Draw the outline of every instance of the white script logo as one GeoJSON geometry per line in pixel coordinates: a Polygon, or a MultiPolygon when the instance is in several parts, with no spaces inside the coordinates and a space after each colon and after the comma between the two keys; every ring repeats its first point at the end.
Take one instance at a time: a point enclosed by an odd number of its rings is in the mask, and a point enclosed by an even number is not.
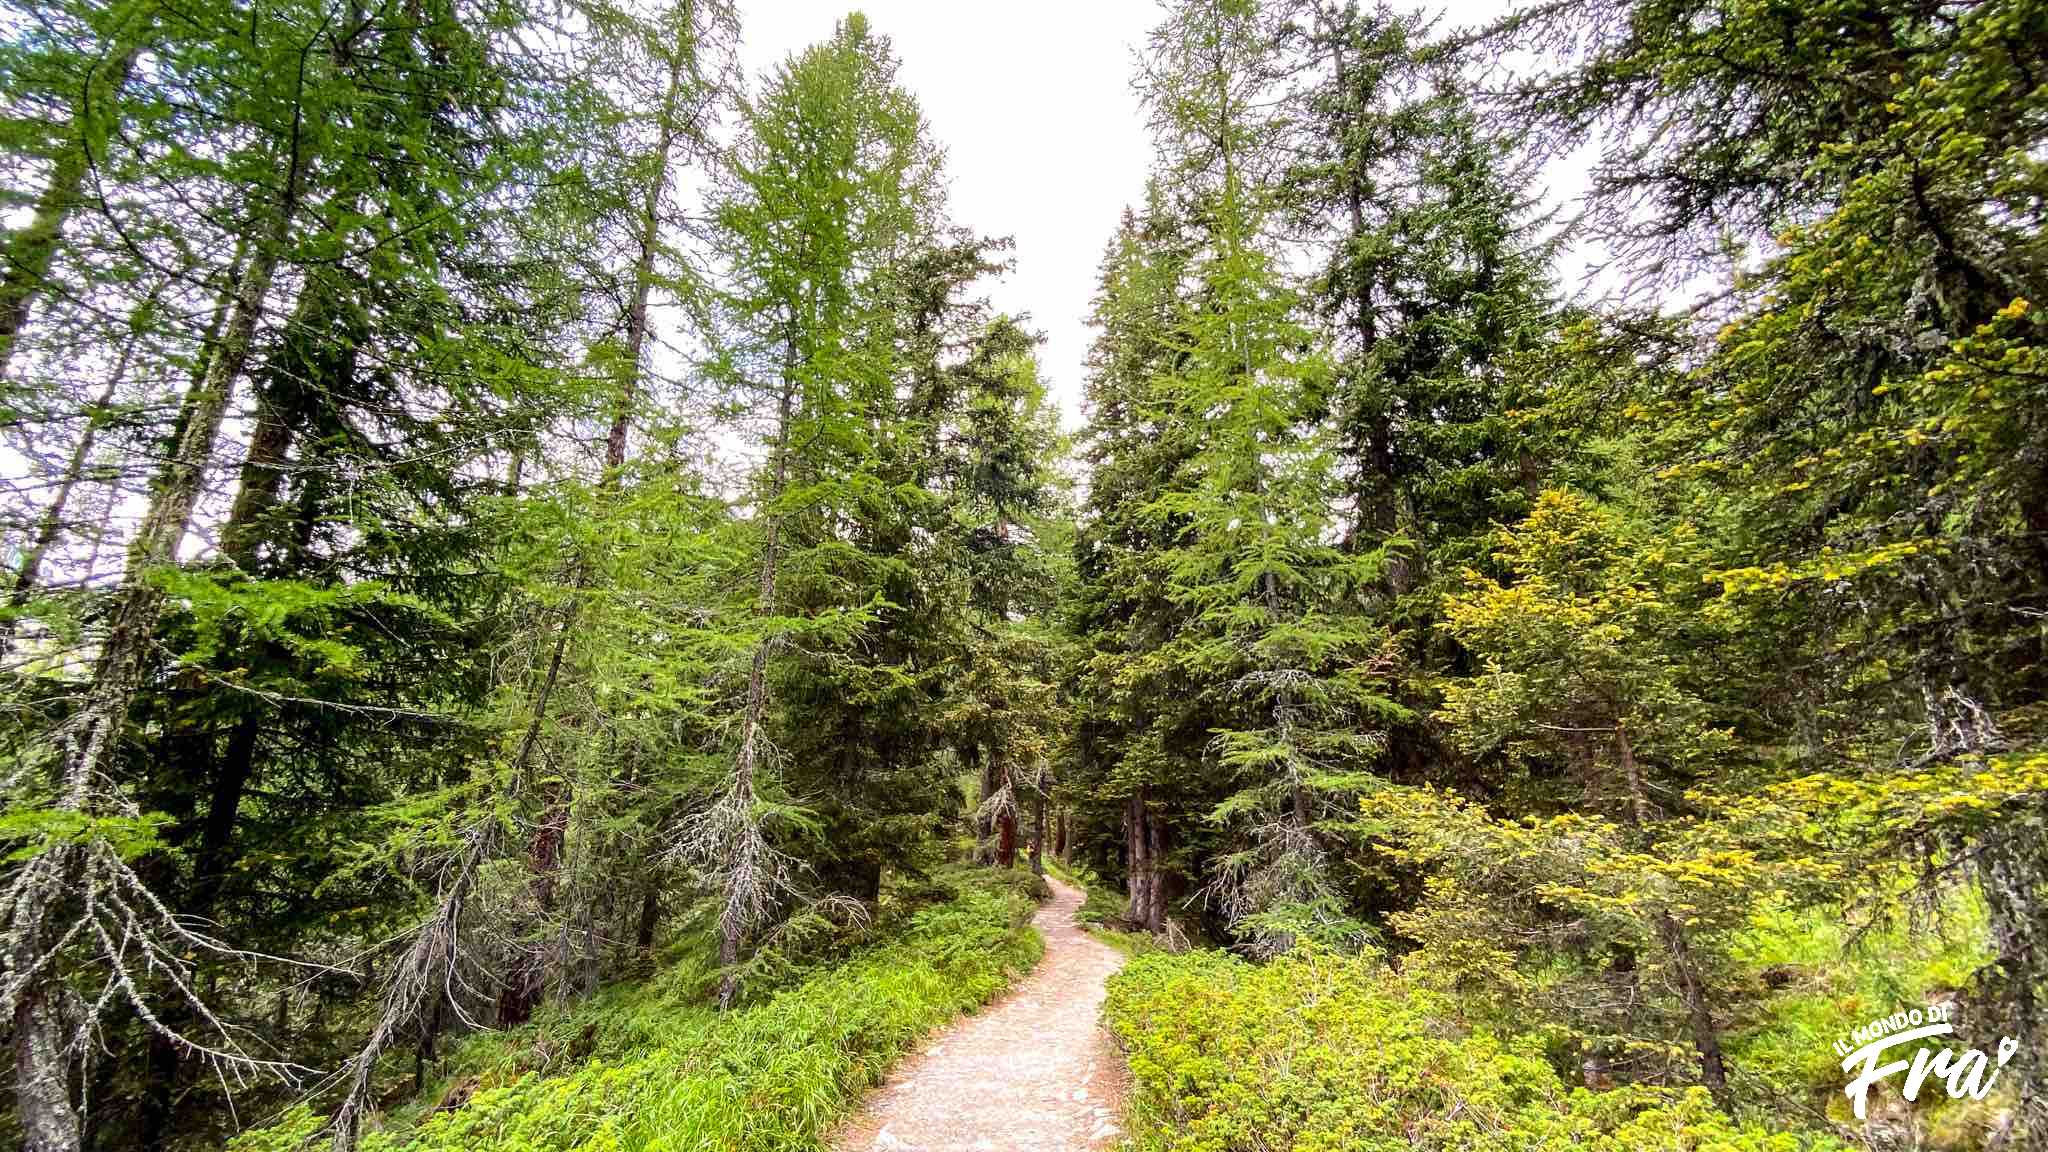
{"type": "Polygon", "coordinates": [[[2007,1036],[2000,1041],[1995,1066],[1985,1053],[1970,1047],[1958,1055],[1952,1047],[1921,1047],[1911,1058],[1879,1063],[1885,1052],[1954,1033],[1951,1005],[1937,1004],[1921,1009],[1902,1010],[1867,1023],[1833,1045],[1845,1072],[1861,1067],[1843,1091],[1852,1101],[1855,1117],[1865,1118],[1868,1092],[1873,1085],[1903,1070],[1908,1073],[1901,1092],[1904,1099],[1913,1102],[1929,1076],[1944,1080],[1950,1097],[1981,1099],[1988,1095],[2004,1067],[2018,1050],[2018,1040],[2007,1036]]]}

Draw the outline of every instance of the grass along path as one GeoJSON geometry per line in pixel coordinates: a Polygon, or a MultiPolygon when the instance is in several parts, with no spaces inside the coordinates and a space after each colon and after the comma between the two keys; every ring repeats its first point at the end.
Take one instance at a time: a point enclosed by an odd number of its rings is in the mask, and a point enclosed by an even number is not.
{"type": "Polygon", "coordinates": [[[1033,919],[1045,942],[1044,959],[1004,1000],[939,1032],[879,1088],[833,1143],[838,1152],[1079,1152],[1103,1147],[1115,1139],[1127,1074],[1116,1046],[1099,1019],[1107,979],[1123,965],[1124,956],[1088,934],[1074,918],[1083,901],[1082,891],[1048,877],[1054,896],[1033,919]]]}

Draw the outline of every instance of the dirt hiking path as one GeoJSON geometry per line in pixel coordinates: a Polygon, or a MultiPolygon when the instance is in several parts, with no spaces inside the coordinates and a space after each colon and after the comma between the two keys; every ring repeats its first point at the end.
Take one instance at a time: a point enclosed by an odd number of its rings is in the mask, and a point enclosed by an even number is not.
{"type": "Polygon", "coordinates": [[[1045,957],[1003,1000],[936,1033],[868,1098],[862,1111],[840,1133],[833,1146],[840,1152],[1080,1152],[1102,1148],[1116,1139],[1126,1070],[1110,1036],[1098,1021],[1107,978],[1123,964],[1122,955],[1084,932],[1074,919],[1084,894],[1047,877],[1055,896],[1033,918],[1045,941],[1045,957]]]}

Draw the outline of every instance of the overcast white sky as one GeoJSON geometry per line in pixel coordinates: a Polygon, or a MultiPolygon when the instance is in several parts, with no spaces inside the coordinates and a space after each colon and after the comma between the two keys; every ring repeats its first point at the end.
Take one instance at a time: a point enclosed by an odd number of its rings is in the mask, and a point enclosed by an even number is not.
{"type": "MultiPolygon", "coordinates": [[[[745,63],[751,82],[793,52],[830,34],[835,22],[857,7],[877,31],[891,38],[902,62],[900,80],[918,96],[936,138],[947,149],[954,218],[981,233],[1015,236],[1015,271],[990,292],[996,308],[1027,313],[1048,338],[1042,353],[1044,369],[1069,429],[1080,423],[1081,369],[1091,333],[1084,322],[1094,290],[1097,261],[1123,207],[1141,195],[1151,147],[1131,80],[1134,52],[1160,17],[1154,0],[1039,0],[1029,4],[986,0],[742,0],[745,63]]],[[[1505,0],[1454,0],[1437,6],[1446,28],[1486,21],[1507,7],[1505,0]]]]}

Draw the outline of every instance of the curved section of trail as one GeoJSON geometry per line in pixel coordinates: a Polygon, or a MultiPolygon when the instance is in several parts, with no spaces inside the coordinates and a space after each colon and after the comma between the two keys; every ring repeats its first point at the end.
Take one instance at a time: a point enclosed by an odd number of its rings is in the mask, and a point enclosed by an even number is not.
{"type": "Polygon", "coordinates": [[[1003,1000],[936,1033],[868,1098],[861,1113],[841,1131],[833,1146],[840,1152],[1080,1152],[1104,1147],[1116,1139],[1126,1072],[1121,1057],[1099,1019],[1106,979],[1124,963],[1122,955],[1084,932],[1073,917],[1084,899],[1081,891],[1047,878],[1055,895],[1033,918],[1045,941],[1045,957],[1003,1000]]]}

